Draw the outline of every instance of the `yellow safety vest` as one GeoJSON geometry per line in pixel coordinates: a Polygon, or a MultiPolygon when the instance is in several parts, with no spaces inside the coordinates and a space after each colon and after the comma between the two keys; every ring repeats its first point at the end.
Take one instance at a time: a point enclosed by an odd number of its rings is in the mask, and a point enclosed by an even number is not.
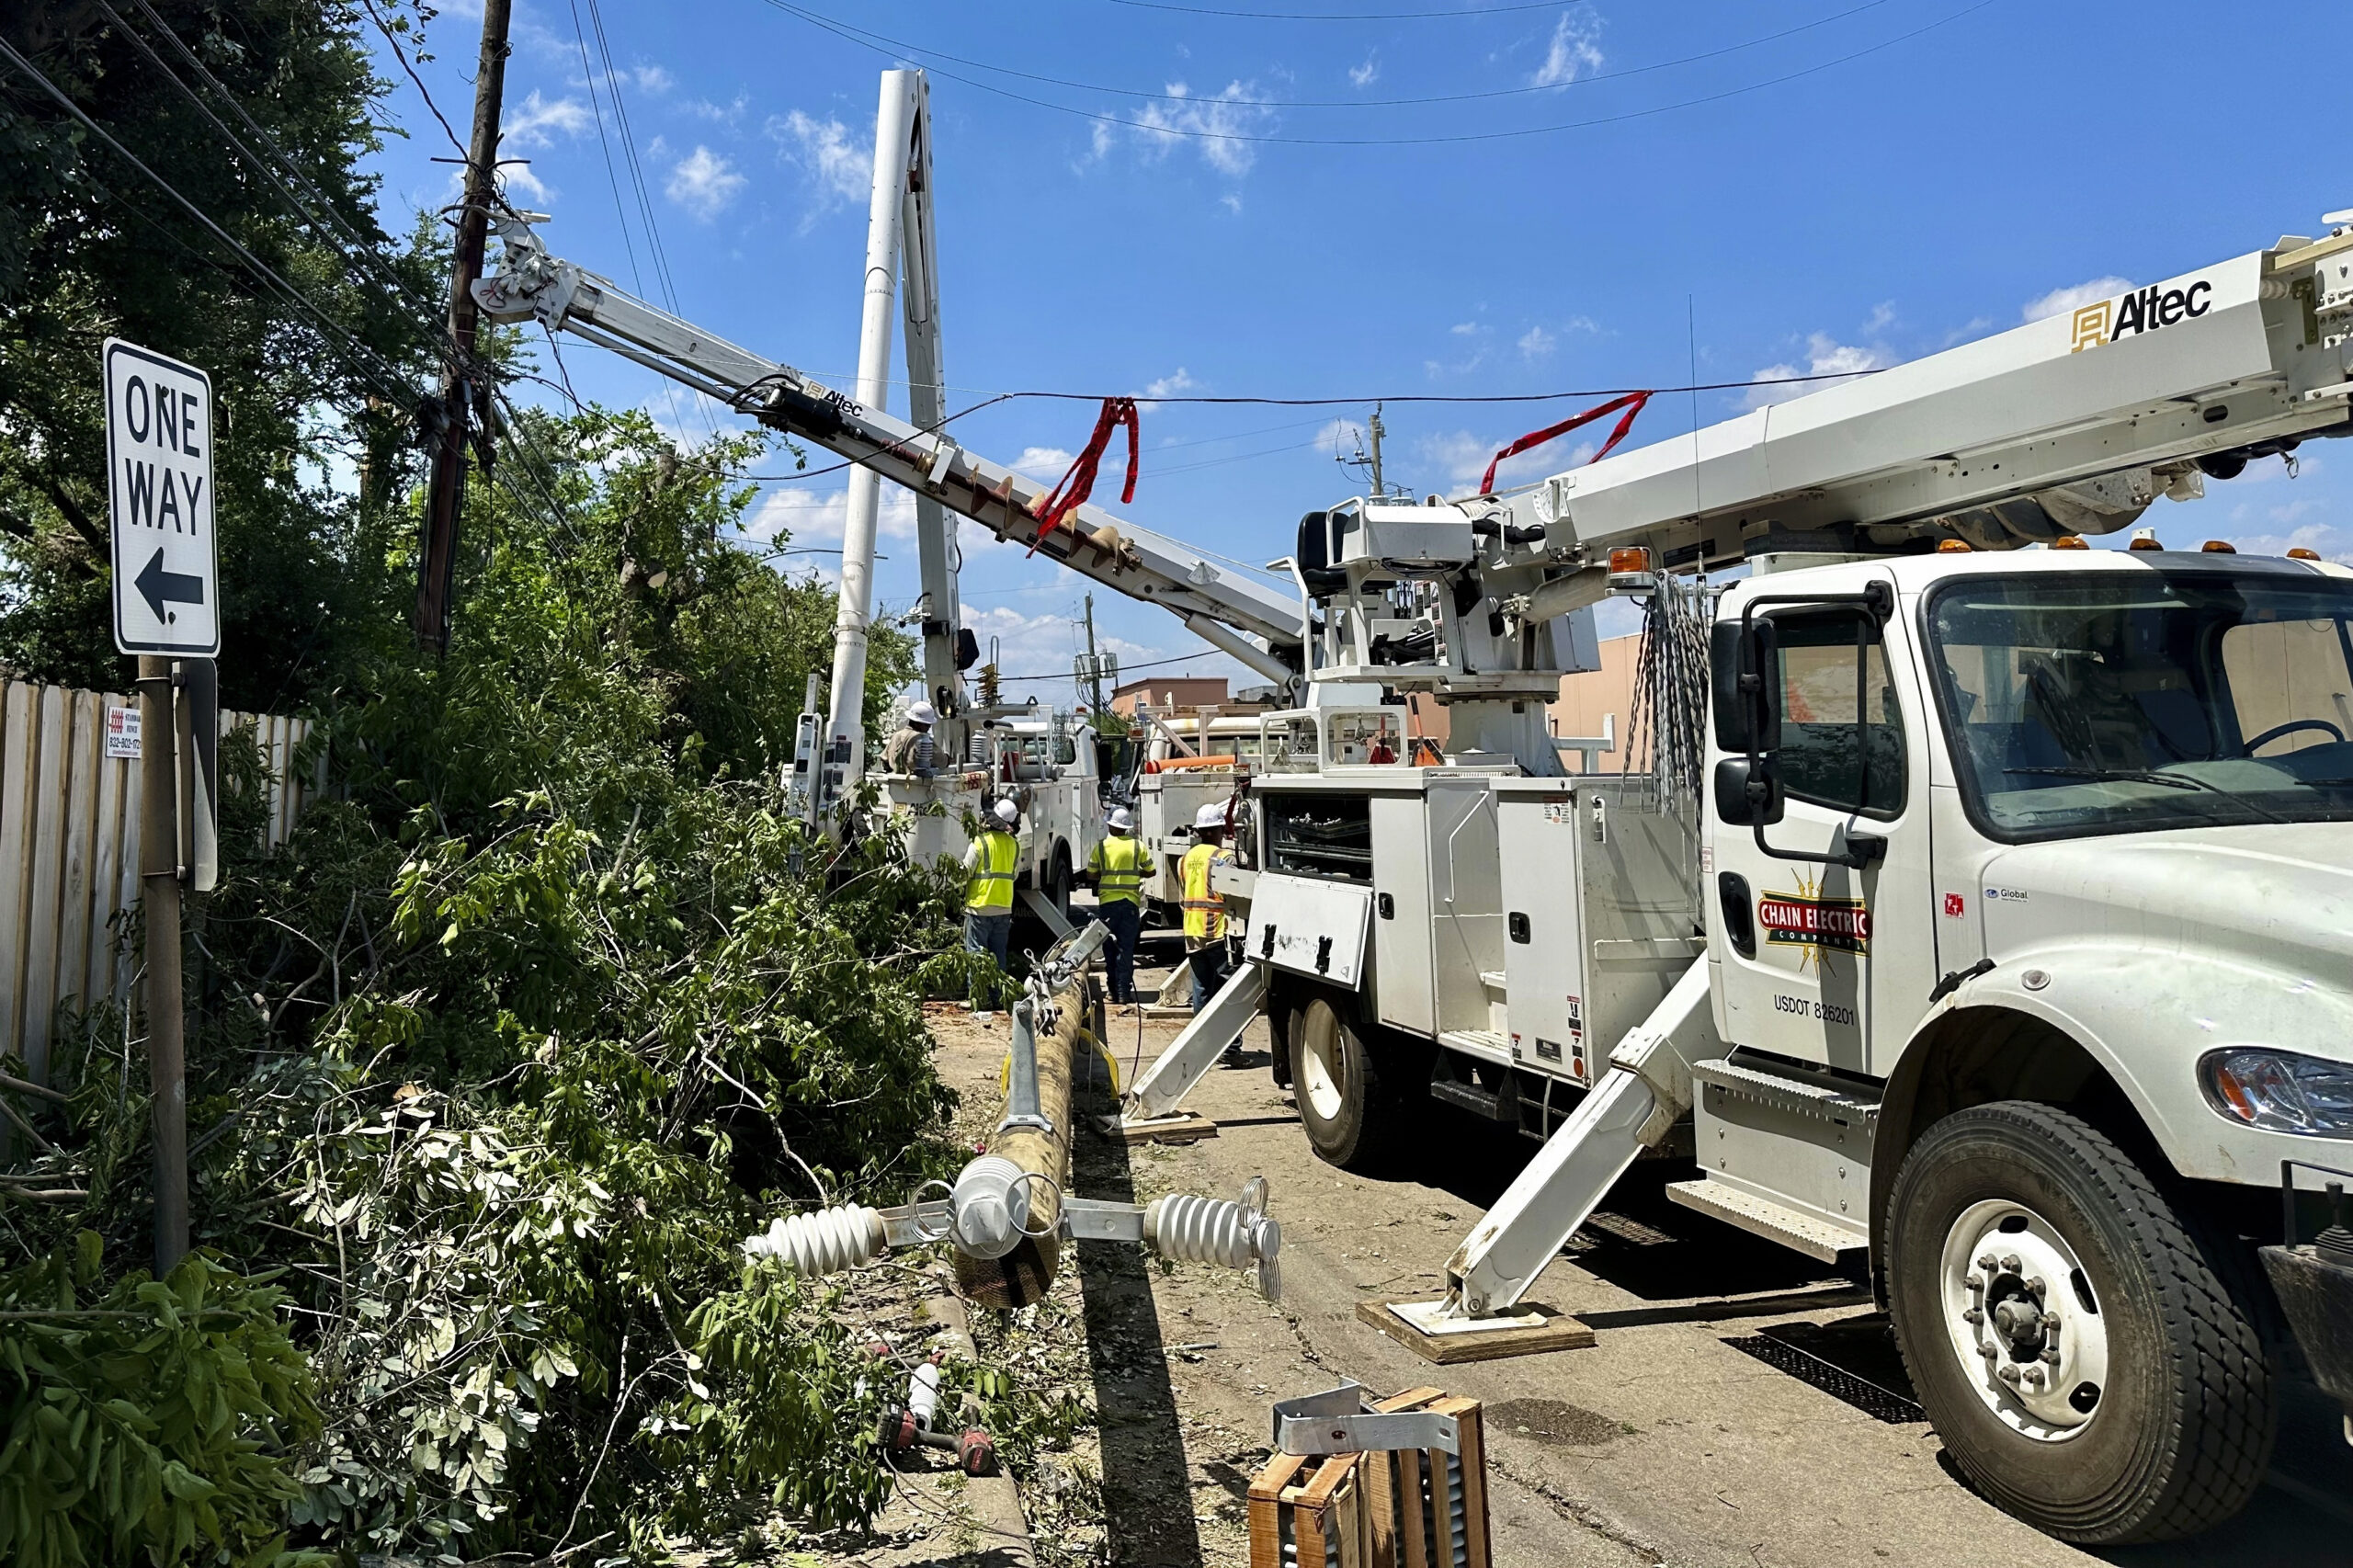
{"type": "Polygon", "coordinates": [[[972,869],[968,884],[967,911],[976,913],[992,913],[1010,910],[1013,900],[1014,877],[1018,850],[1015,835],[999,831],[983,831],[974,842],[980,852],[980,864],[972,869]]]}
{"type": "Polygon", "coordinates": [[[1135,903],[1139,901],[1144,852],[1139,841],[1131,835],[1111,835],[1097,844],[1090,859],[1090,869],[1097,877],[1098,903],[1106,904],[1121,902],[1135,903]]]}
{"type": "Polygon", "coordinates": [[[1180,862],[1184,934],[1189,939],[1206,941],[1222,937],[1224,919],[1222,898],[1210,891],[1210,877],[1212,865],[1228,858],[1220,846],[1201,842],[1189,848],[1180,862]]]}

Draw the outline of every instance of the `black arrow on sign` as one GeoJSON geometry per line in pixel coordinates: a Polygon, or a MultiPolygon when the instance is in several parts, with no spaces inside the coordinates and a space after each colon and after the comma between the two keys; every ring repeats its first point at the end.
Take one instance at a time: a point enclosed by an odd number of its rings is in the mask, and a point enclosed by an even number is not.
{"type": "Polygon", "coordinates": [[[168,620],[165,608],[167,602],[195,604],[203,603],[203,579],[199,575],[167,572],[164,567],[165,551],[160,547],[137,577],[134,585],[145,599],[159,621],[168,620]]]}

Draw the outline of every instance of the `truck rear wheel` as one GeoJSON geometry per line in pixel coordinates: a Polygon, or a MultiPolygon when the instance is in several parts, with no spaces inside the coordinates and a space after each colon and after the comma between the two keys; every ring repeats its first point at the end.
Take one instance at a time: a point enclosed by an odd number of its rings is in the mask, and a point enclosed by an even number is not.
{"type": "Polygon", "coordinates": [[[2272,1383],[2258,1334],[2147,1175],[2098,1131],[2050,1105],[2006,1100],[1961,1111],[1931,1126],[1904,1158],[1890,1198],[1885,1261],[1893,1328],[1918,1395],[1945,1448],[1972,1483],[2006,1511],[2065,1541],[2102,1546],[2181,1538],[2235,1515],[2262,1481],[2276,1416],[2272,1383]]]}
{"type": "Polygon", "coordinates": [[[1389,1158],[1401,1119],[1399,1097],[1385,1083],[1361,1030],[1325,997],[1313,997],[1293,1015],[1290,1036],[1291,1085],[1311,1147],[1324,1161],[1359,1173],[1376,1170],[1389,1158]]]}

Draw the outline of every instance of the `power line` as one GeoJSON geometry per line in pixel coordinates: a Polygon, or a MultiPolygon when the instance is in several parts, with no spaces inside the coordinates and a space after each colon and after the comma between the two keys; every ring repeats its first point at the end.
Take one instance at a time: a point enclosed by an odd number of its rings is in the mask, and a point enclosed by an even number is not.
{"type": "Polygon", "coordinates": [[[441,126],[454,149],[463,157],[468,156],[468,149],[440,110],[425,84],[401,48],[394,31],[378,12],[373,0],[362,0],[362,4],[373,23],[420,96],[426,106],[441,126]]]}
{"type": "MultiPolygon", "coordinates": [[[[1158,101],[1253,108],[1362,109],[1443,105],[1557,93],[1593,83],[1639,76],[1733,54],[1835,23],[1880,7],[1890,0],[1865,0],[1845,10],[1752,39],[1670,60],[1559,81],[1462,93],[1410,97],[1324,99],[1319,100],[1254,98],[1227,96],[1207,97],[1181,91],[1154,91],[1056,77],[933,51],[844,23],[837,25],[866,40],[1000,75],[1075,90],[1158,101]]],[[[814,20],[814,17],[786,4],[777,6],[814,20]]]]}
{"type": "Polygon", "coordinates": [[[330,316],[306,295],[223,229],[191,200],[135,155],[2,37],[0,53],[53,99],[95,137],[173,200],[238,256],[258,278],[274,287],[325,329],[345,338],[358,352],[375,362],[371,365],[345,357],[346,368],[361,369],[366,378],[376,380],[378,391],[395,390],[401,397],[415,398],[415,389],[406,384],[397,368],[330,316]]]}
{"type": "MultiPolygon", "coordinates": [[[[1314,137],[1222,131],[1166,125],[1142,125],[1131,118],[1092,111],[1025,94],[933,66],[932,74],[996,96],[1097,123],[1195,140],[1261,144],[1356,147],[1444,145],[1523,139],[1638,120],[1739,97],[1823,73],[1886,50],[1947,26],[1995,4],[1997,0],[1975,0],[1974,4],[1887,40],[1816,64],[1732,88],[1641,109],[1576,120],[1505,131],[1405,137],[1314,137]]],[[[937,56],[936,52],[897,43],[885,50],[849,28],[780,0],[764,2],[855,45],[887,58],[937,56]]],[[[1203,98],[1188,100],[1211,105],[1220,100],[1203,98]]]]}
{"type": "Polygon", "coordinates": [[[629,260],[633,287],[642,293],[644,288],[639,271],[634,242],[631,234],[596,81],[596,74],[589,61],[585,35],[580,17],[578,0],[571,0],[571,8],[575,28],[575,38],[598,133],[599,144],[616,209],[617,220],[629,260]]]}
{"type": "MultiPolygon", "coordinates": [[[[1216,650],[1209,650],[1204,653],[1174,657],[1135,665],[1121,665],[1119,674],[1123,677],[1132,670],[1153,669],[1172,665],[1195,663],[1205,657],[1221,656],[1216,650]]],[[[1072,670],[1053,675],[999,676],[999,684],[1029,683],[1068,680],[1075,680],[1076,676],[1072,670]]]]}
{"type": "Polygon", "coordinates": [[[234,95],[210,73],[145,0],[132,1],[197,73],[227,103],[270,157],[256,153],[237,135],[106,0],[98,4],[119,31],[214,129],[226,144],[275,187],[290,208],[341,256],[347,266],[373,271],[398,296],[420,310],[431,309],[410,290],[408,281],[381,252],[335,212],[331,200],[313,187],[281,147],[244,109],[234,95]],[[301,184],[325,214],[324,218],[288,183],[289,177],[301,184]]]}

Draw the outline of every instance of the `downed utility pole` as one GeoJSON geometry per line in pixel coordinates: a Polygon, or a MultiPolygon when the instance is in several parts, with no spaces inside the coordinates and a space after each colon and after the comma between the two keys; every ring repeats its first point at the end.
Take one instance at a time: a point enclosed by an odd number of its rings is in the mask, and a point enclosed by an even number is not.
{"type": "Polygon", "coordinates": [[[1062,940],[1035,962],[1014,1016],[1006,1107],[987,1151],[970,1161],[952,1184],[928,1182],[915,1201],[884,1209],[848,1203],[780,1219],[744,1244],[747,1256],[778,1258],[788,1273],[811,1278],[858,1268],[894,1249],[947,1242],[953,1252],[957,1290],[967,1300],[986,1307],[1017,1307],[1037,1300],[1050,1283],[1067,1241],[1086,1240],[1140,1244],[1170,1262],[1196,1262],[1252,1270],[1263,1297],[1280,1299],[1279,1227],[1266,1212],[1267,1187],[1263,1176],[1251,1178],[1238,1201],[1171,1194],[1142,1205],[1081,1199],[1065,1192],[1070,1067],[1086,1024],[1086,966],[1109,936],[1098,920],[1062,940]]]}
{"type": "Polygon", "coordinates": [[[419,556],[419,577],[414,631],[419,645],[437,652],[447,650],[457,528],[462,505],[468,440],[472,420],[479,415],[488,425],[489,384],[478,378],[474,357],[479,314],[472,286],[483,271],[491,201],[496,197],[495,178],[511,0],[485,0],[473,119],[457,235],[448,324],[449,345],[435,410],[434,459],[419,556]]]}

